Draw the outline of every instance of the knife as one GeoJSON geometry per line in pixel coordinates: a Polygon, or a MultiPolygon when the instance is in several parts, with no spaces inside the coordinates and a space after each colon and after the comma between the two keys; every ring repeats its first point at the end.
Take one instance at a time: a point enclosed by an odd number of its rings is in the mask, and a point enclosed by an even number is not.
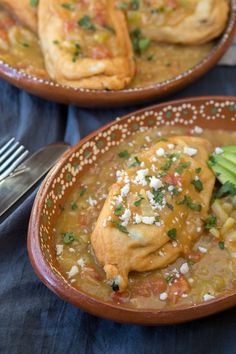
{"type": "Polygon", "coordinates": [[[69,147],[69,145],[64,143],[54,143],[56,144],[51,144],[44,147],[35,153],[29,158],[17,167],[13,172],[13,173],[0,183],[0,217],[18,200],[33,186],[51,169],[58,159],[69,147]]]}

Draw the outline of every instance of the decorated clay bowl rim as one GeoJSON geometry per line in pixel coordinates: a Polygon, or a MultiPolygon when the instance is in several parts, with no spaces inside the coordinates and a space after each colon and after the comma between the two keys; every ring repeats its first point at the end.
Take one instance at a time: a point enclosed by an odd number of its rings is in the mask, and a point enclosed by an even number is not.
{"type": "Polygon", "coordinates": [[[236,29],[236,4],[235,0],[230,0],[231,10],[227,26],[224,32],[215,45],[205,58],[192,68],[168,80],[138,88],[130,88],[117,91],[95,90],[79,88],[74,88],[56,83],[47,79],[43,79],[26,73],[13,67],[1,60],[0,61],[0,76],[19,88],[21,88],[40,97],[67,104],[71,103],[83,107],[105,107],[124,106],[128,104],[135,104],[156,98],[165,96],[170,93],[178,90],[186,86],[195,80],[200,77],[215,65],[223,55],[231,44],[233,40],[236,29]]]}
{"type": "MultiPolygon", "coordinates": [[[[61,298],[86,311],[95,315],[120,322],[150,325],[178,323],[203,317],[236,305],[236,289],[225,292],[211,301],[193,306],[185,306],[167,310],[143,309],[133,309],[107,302],[74,288],[54,266],[52,254],[48,255],[46,252],[50,253],[49,247],[42,237],[42,233],[46,227],[47,238],[51,237],[50,233],[53,229],[53,223],[50,218],[54,216],[51,207],[58,211],[60,198],[49,204],[49,197],[55,193],[57,181],[61,179],[67,186],[69,192],[76,181],[73,175],[72,161],[82,156],[81,162],[85,165],[78,168],[82,171],[91,165],[90,157],[84,157],[87,148],[92,148],[94,155],[98,154],[95,142],[103,138],[108,142],[115,141],[111,137],[115,129],[121,132],[119,139],[113,145],[118,145],[124,138],[125,130],[128,136],[136,132],[135,124],[147,127],[168,125],[173,127],[180,126],[192,128],[196,125],[213,129],[222,128],[226,130],[236,130],[236,97],[203,97],[191,98],[168,102],[153,106],[131,113],[104,126],[83,139],[76,145],[63,154],[55,166],[48,174],[39,190],[34,203],[29,224],[28,237],[28,252],[34,270],[43,283],[61,298]],[[67,171],[71,171],[72,179],[67,183],[67,171]],[[156,123],[149,126],[148,122],[156,119],[156,123]],[[44,224],[43,218],[47,214],[47,220],[44,224]]],[[[101,147],[100,154],[109,151],[101,147]]],[[[54,254],[54,263],[56,258],[54,254]]]]}

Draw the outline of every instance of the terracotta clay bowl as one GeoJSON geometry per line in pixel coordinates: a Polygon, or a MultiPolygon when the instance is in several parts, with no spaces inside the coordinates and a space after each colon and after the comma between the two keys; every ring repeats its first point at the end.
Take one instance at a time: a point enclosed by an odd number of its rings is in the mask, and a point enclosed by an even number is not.
{"type": "Polygon", "coordinates": [[[83,107],[109,107],[122,106],[140,103],[156,98],[160,98],[183,88],[203,75],[215,65],[223,55],[231,44],[233,40],[236,28],[236,11],[235,0],[230,0],[231,10],[229,20],[226,28],[222,36],[217,40],[215,45],[208,55],[194,67],[169,80],[139,88],[134,88],[115,91],[79,89],[75,89],[70,87],[61,85],[49,80],[35,77],[25,73],[10,66],[2,61],[0,61],[0,77],[8,81],[15,86],[45,99],[67,104],[74,104],[83,107]]]}
{"type": "Polygon", "coordinates": [[[236,289],[223,294],[211,301],[194,306],[182,307],[169,310],[140,310],[128,308],[121,305],[112,304],[78,290],[60,273],[53,244],[53,231],[60,211],[60,207],[65,201],[70,192],[78,183],[82,172],[86,172],[88,168],[114,145],[119,145],[122,139],[133,134],[142,127],[181,126],[191,129],[196,126],[212,129],[222,129],[236,132],[236,97],[208,97],[181,100],[162,104],[141,110],[118,119],[89,135],[64,154],[59,161],[46,177],[36,197],[32,211],[28,234],[28,249],[31,262],[36,273],[43,283],[60,297],[78,307],[95,315],[121,322],[150,325],[163,324],[172,324],[195,319],[209,315],[230,307],[236,305],[236,289]]]}

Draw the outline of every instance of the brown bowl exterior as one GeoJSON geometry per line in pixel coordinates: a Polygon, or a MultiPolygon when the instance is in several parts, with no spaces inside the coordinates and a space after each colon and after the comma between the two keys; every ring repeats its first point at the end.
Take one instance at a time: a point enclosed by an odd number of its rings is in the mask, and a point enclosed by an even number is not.
{"type": "Polygon", "coordinates": [[[58,84],[48,80],[38,78],[25,73],[10,66],[0,60],[0,77],[1,77],[17,87],[25,90],[44,99],[55,101],[60,103],[77,105],[81,107],[108,107],[125,106],[131,104],[138,104],[150,100],[163,97],[167,95],[183,88],[200,77],[213,67],[220,59],[232,43],[236,29],[236,8],[235,1],[231,0],[231,12],[227,27],[225,31],[209,54],[201,62],[191,69],[182,73],[172,79],[141,88],[130,89],[126,89],[118,91],[93,90],[83,89],[76,89],[58,84]]]}
{"type": "Polygon", "coordinates": [[[135,133],[140,127],[181,126],[192,128],[196,126],[213,129],[222,129],[236,132],[236,97],[206,97],[181,100],[162,104],[141,110],[118,119],[98,130],[82,140],[75,146],[65,153],[44,180],[35,200],[30,219],[28,234],[28,250],[30,259],[35,272],[44,284],[63,299],[88,312],[95,315],[120,322],[150,325],[178,323],[195,319],[209,315],[230,307],[236,305],[236,289],[223,294],[212,301],[194,306],[184,307],[168,310],[139,310],[127,308],[121,305],[115,305],[77,290],[58,270],[55,251],[53,245],[53,231],[55,223],[60,212],[60,206],[66,199],[81,173],[85,172],[101,155],[108,151],[110,146],[118,145],[125,137],[135,133]]]}

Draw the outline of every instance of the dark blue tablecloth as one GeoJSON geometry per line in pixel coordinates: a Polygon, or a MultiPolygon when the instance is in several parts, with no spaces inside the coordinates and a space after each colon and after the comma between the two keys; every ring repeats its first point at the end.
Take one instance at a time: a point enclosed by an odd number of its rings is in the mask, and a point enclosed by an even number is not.
{"type": "MultiPolygon", "coordinates": [[[[0,230],[0,353],[8,354],[51,354],[55,353],[104,354],[157,354],[236,354],[236,307],[214,316],[186,324],[162,327],[146,327],[130,325],[123,325],[93,317],[64,302],[46,288],[36,277],[29,261],[26,248],[26,236],[30,212],[35,195],[35,191],[24,199],[20,205],[9,213],[1,223],[0,230]]],[[[60,140],[64,140],[72,145],[84,136],[120,115],[135,109],[136,107],[108,110],[89,110],[65,106],[44,101],[19,90],[4,82],[0,82],[0,139],[15,136],[32,152],[49,143],[60,140]]],[[[236,95],[236,68],[217,67],[197,82],[170,99],[198,95],[236,95]]]]}

